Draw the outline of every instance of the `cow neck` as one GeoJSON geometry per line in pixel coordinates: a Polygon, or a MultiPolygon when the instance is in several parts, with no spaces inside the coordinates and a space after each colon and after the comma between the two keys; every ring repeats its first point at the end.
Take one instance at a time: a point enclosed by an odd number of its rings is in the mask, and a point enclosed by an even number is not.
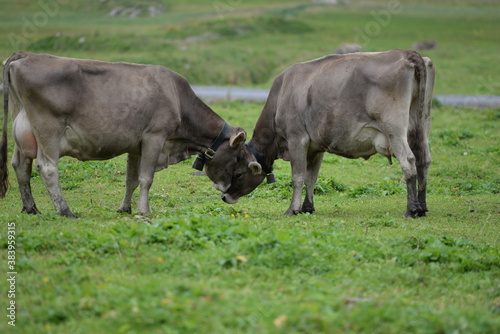
{"type": "Polygon", "coordinates": [[[251,139],[247,144],[246,144],[250,152],[253,154],[257,161],[261,166],[263,171],[266,175],[267,183],[272,183],[276,182],[275,177],[273,173],[273,168],[272,163],[270,164],[266,161],[265,157],[263,157],[253,143],[251,139]]]}
{"type": "Polygon", "coordinates": [[[252,138],[250,142],[255,149],[259,156],[261,166],[272,166],[279,155],[278,142],[277,144],[274,123],[274,109],[268,98],[268,100],[255,126],[252,138]]]}
{"type": "Polygon", "coordinates": [[[262,141],[262,137],[259,137],[255,132],[252,138],[249,142],[255,149],[258,153],[261,165],[263,164],[267,166],[273,166],[274,162],[278,157],[277,146],[275,142],[268,142],[268,138],[264,141],[262,141]]]}
{"type": "Polygon", "coordinates": [[[266,176],[268,183],[272,183],[275,181],[273,173],[273,166],[274,162],[278,157],[278,147],[276,141],[276,136],[274,132],[273,119],[272,114],[270,109],[265,107],[257,123],[253,133],[252,139],[248,142],[247,146],[261,166],[266,176]]]}
{"type": "Polygon", "coordinates": [[[192,92],[192,95],[187,92],[188,96],[187,100],[193,101],[184,105],[181,112],[182,118],[182,128],[189,131],[185,132],[189,139],[188,141],[192,151],[198,153],[205,158],[211,158],[227,136],[230,126],[218,115],[192,92]]]}
{"type": "Polygon", "coordinates": [[[193,164],[192,168],[202,171],[206,161],[208,160],[212,160],[217,150],[220,146],[226,137],[230,127],[226,121],[224,126],[219,135],[208,149],[198,155],[193,164]]]}
{"type": "Polygon", "coordinates": [[[263,168],[264,171],[270,168],[271,170],[275,160],[280,157],[280,146],[276,134],[275,120],[277,107],[277,99],[279,95],[280,86],[278,81],[280,77],[277,78],[271,88],[268,98],[254,129],[250,147],[253,147],[257,155],[254,152],[254,156],[258,156],[259,162],[263,168]]]}

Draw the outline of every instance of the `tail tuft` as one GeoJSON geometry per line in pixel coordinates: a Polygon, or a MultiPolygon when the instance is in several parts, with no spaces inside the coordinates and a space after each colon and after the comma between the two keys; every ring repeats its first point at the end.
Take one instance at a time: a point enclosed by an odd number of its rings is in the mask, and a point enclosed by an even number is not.
{"type": "Polygon", "coordinates": [[[1,158],[0,156],[0,198],[5,198],[6,193],[9,187],[8,176],[7,164],[2,162],[7,159],[6,153],[7,149],[6,150],[7,143],[2,141],[2,146],[1,144],[0,149],[2,156],[1,158]],[[5,154],[3,154],[4,152],[5,150],[5,154]]]}

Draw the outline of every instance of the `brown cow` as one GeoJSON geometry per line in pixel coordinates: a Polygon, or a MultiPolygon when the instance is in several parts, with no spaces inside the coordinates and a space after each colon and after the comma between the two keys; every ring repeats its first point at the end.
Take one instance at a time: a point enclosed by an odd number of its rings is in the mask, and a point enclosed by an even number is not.
{"type": "Polygon", "coordinates": [[[250,173],[234,175],[229,189],[223,193],[222,198],[226,203],[235,203],[240,197],[253,191],[263,180],[266,173],[271,175],[273,162],[279,158],[290,161],[292,169],[293,194],[291,204],[286,213],[314,212],[313,192],[324,153],[328,152],[349,158],[367,158],[379,152],[390,160],[393,155],[399,161],[407,184],[407,208],[405,216],[410,217],[424,216],[427,210],[426,195],[427,171],[431,161],[428,143],[434,72],[430,59],[422,57],[414,51],[393,50],[386,52],[333,55],[291,66],[275,79],[267,101],[254,130],[253,138],[248,144],[264,171],[257,176],[250,173]],[[304,182],[306,186],[306,197],[301,207],[301,195],[304,182]]]}
{"type": "Polygon", "coordinates": [[[230,126],[195,95],[185,78],[165,67],[124,63],[108,63],[92,60],[64,58],[42,54],[16,53],[6,61],[3,74],[5,103],[3,136],[0,148],[0,197],[4,197],[7,190],[7,122],[9,106],[12,113],[15,145],[12,163],[16,174],[23,203],[23,211],[30,213],[39,213],[32,196],[30,182],[33,161],[36,157],[36,165],[57,211],[63,216],[74,217],[61,192],[58,175],[58,159],[62,156],[69,156],[82,160],[106,160],[128,152],[125,198],[119,208],[120,212],[131,212],[132,193],[140,185],[139,213],[145,214],[150,211],[148,196],[155,172],[188,158],[194,154],[201,153],[198,168],[203,168],[203,162],[212,167],[206,174],[222,190],[230,188],[231,173],[250,168],[260,173],[259,166],[244,144],[246,134],[243,129],[230,126]]]}

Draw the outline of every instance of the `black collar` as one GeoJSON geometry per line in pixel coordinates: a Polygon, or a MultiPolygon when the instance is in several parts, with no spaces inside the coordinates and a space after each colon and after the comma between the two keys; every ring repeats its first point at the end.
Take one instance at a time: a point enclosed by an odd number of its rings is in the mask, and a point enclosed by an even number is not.
{"type": "Polygon", "coordinates": [[[220,146],[224,140],[228,132],[230,127],[228,123],[226,121],[224,125],[224,126],[219,135],[213,143],[210,148],[207,149],[204,153],[200,153],[193,163],[192,168],[202,171],[205,164],[206,160],[212,160],[217,150],[220,146]]]}
{"type": "Polygon", "coordinates": [[[273,166],[271,165],[267,165],[264,159],[259,153],[254,145],[253,144],[251,139],[246,145],[250,151],[255,157],[258,163],[261,165],[262,169],[266,175],[267,183],[272,183],[276,182],[275,175],[274,177],[273,170],[273,166]]]}

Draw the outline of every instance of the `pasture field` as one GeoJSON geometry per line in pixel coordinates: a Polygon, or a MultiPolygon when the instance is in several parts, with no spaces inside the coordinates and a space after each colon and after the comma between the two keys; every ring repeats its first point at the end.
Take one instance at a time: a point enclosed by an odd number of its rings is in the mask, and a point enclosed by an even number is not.
{"type": "MultiPolygon", "coordinates": [[[[291,195],[290,164],[279,160],[275,165],[277,184],[263,184],[235,205],[224,204],[206,176],[192,176],[191,159],[157,173],[150,194],[152,212],[147,217],[116,213],[125,191],[125,155],[109,161],[80,162],[70,158],[60,159],[60,182],[69,205],[79,219],[65,219],[56,214],[38,172],[33,172],[32,189],[41,215],[20,214],[21,202],[13,170],[9,168],[11,188],[0,204],[0,320],[0,333],[131,333],[500,333],[500,128],[500,109],[485,110],[434,105],[430,142],[433,161],[429,172],[428,217],[405,220],[406,189],[397,160],[390,167],[385,158],[376,155],[367,161],[325,156],[316,188],[316,213],[284,217],[291,195]],[[9,325],[9,302],[15,301],[15,327],[9,325]],[[15,259],[9,259],[9,246],[15,246],[15,259]],[[15,269],[15,284],[8,280],[15,269]]],[[[339,43],[356,41],[356,28],[369,33],[368,39],[358,37],[368,52],[408,47],[415,41],[436,39],[439,48],[422,52],[433,59],[437,69],[435,94],[500,94],[498,55],[500,51],[500,4],[496,1],[449,0],[441,1],[401,1],[403,10],[395,9],[387,23],[375,14],[388,9],[391,1],[338,1],[349,5],[331,7],[306,1],[219,0],[209,1],[102,1],[2,1],[0,21],[0,59],[20,49],[72,57],[163,64],[186,76],[192,84],[240,85],[269,88],[274,77],[291,64],[331,53],[339,43]],[[106,16],[117,6],[159,7],[161,16],[131,18],[106,16]],[[47,11],[40,3],[58,3],[47,11]]],[[[263,104],[221,101],[209,105],[232,125],[243,126],[250,135],[263,104]]],[[[9,160],[12,156],[13,140],[9,136],[9,160]]]]}
{"type": "MultiPolygon", "coordinates": [[[[151,192],[152,213],[146,217],[115,213],[124,192],[125,157],[99,162],[80,162],[66,157],[60,160],[62,190],[78,219],[66,219],[56,215],[39,175],[35,171],[33,181],[34,195],[42,215],[34,216],[20,213],[21,203],[12,169],[10,191],[0,203],[1,264],[6,274],[8,226],[15,226],[17,328],[11,328],[3,315],[0,329],[23,333],[379,333],[494,333],[500,330],[499,248],[500,180],[499,110],[479,110],[434,107],[431,144],[433,158],[429,179],[429,215],[415,220],[403,218],[406,194],[399,163],[389,166],[385,158],[376,156],[369,160],[350,160],[330,155],[325,157],[316,190],[316,213],[289,217],[283,215],[291,196],[289,163],[276,161],[277,184],[265,184],[233,206],[223,203],[207,177],[190,175],[192,159],[157,173],[151,192]]],[[[243,102],[219,103],[211,106],[232,124],[240,124],[250,130],[263,105],[243,102]]],[[[10,287],[3,278],[0,287],[3,297],[10,287]]],[[[5,300],[2,296],[2,309],[6,312],[5,300]]]]}

